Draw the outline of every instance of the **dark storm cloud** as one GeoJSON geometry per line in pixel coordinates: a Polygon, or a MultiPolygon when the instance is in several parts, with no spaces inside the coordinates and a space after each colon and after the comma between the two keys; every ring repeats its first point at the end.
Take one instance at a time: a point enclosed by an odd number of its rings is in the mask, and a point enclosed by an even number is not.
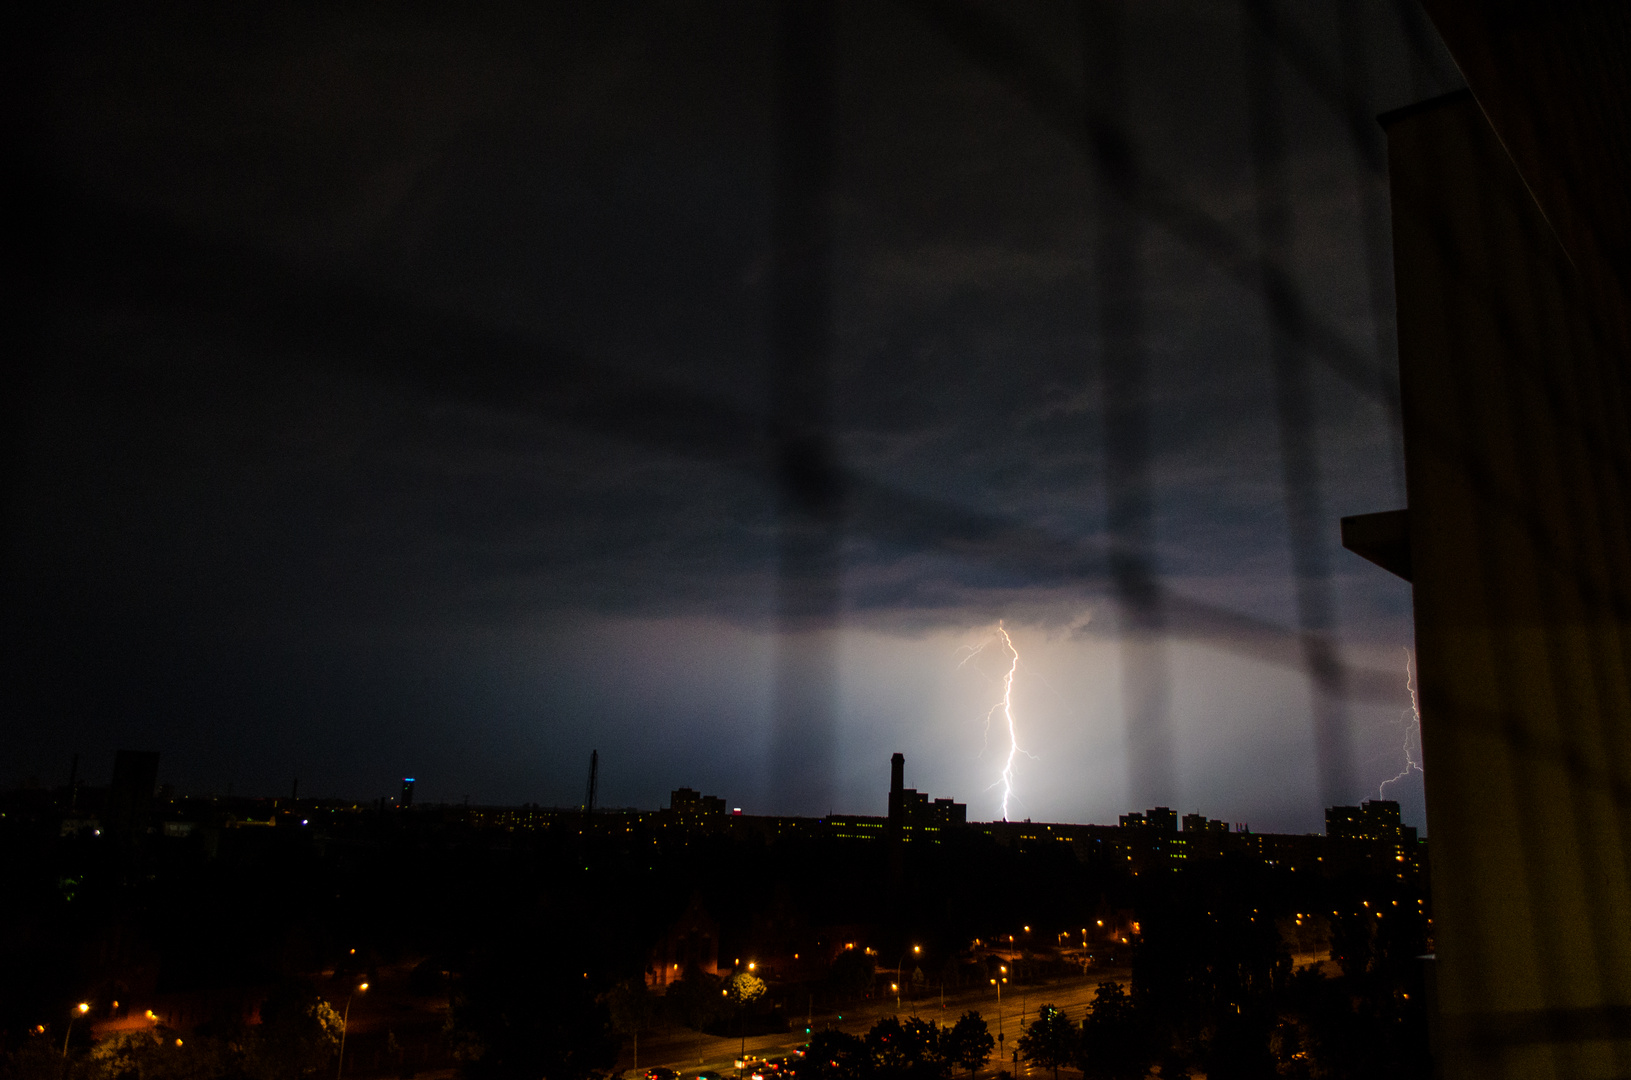
{"type": "MultiPolygon", "coordinates": [[[[56,17],[44,60],[52,283],[14,532],[13,709],[78,725],[70,740],[166,730],[234,755],[256,725],[302,739],[320,716],[353,708],[383,729],[436,731],[435,714],[470,691],[476,662],[450,645],[467,627],[514,628],[544,613],[710,618],[760,628],[774,615],[778,513],[766,367],[774,147],[770,16],[759,6],[593,4],[464,11],[321,6],[138,15],[82,6],[56,17]],[[449,646],[391,652],[397,634],[449,646]]],[[[914,634],[1018,611],[1069,628],[1091,607],[1107,625],[1092,209],[1105,178],[1093,126],[1085,121],[1075,20],[1064,8],[914,4],[846,6],[839,38],[833,417],[844,488],[845,618],[914,634]]],[[[1295,667],[1284,512],[1253,236],[1237,13],[1227,8],[1140,4],[1130,19],[1145,244],[1158,563],[1179,631],[1295,667]]],[[[1358,512],[1396,503],[1357,215],[1359,185],[1381,183],[1331,87],[1297,88],[1289,108],[1299,241],[1287,272],[1305,306],[1305,344],[1318,363],[1315,421],[1334,511],[1358,512]]],[[[1410,100],[1409,50],[1390,9],[1365,9],[1375,111],[1410,100]]],[[[1361,637],[1398,633],[1398,592],[1349,570],[1343,595],[1361,637]]],[[[1331,25],[1296,26],[1299,63],[1336,69],[1331,25]]],[[[41,734],[36,755],[70,745],[41,734]]]]}

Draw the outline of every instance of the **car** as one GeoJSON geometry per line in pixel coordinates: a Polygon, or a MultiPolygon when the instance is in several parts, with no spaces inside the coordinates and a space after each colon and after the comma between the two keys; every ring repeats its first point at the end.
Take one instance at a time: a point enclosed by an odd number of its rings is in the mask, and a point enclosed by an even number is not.
{"type": "Polygon", "coordinates": [[[674,1070],[663,1067],[656,1067],[648,1070],[644,1073],[645,1080],[679,1080],[679,1074],[674,1070]]]}
{"type": "Polygon", "coordinates": [[[753,1064],[753,1080],[789,1080],[796,1075],[796,1061],[787,1057],[761,1060],[753,1064]]]}
{"type": "Polygon", "coordinates": [[[711,1070],[703,1070],[691,1075],[689,1080],[726,1080],[719,1072],[711,1070]]]}

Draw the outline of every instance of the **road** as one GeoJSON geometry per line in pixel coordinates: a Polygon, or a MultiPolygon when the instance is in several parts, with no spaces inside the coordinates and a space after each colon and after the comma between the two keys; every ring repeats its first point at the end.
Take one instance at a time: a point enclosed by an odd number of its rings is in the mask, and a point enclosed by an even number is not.
{"type": "MultiPolygon", "coordinates": [[[[1005,1055],[1011,1058],[1014,1041],[1022,1024],[1034,1020],[1038,1006],[1050,1003],[1078,1023],[1087,1011],[1097,984],[1108,979],[1128,984],[1129,970],[1105,968],[1086,977],[1005,989],[999,1011],[994,990],[947,993],[943,1009],[938,994],[913,1001],[903,999],[897,1012],[894,997],[835,1014],[815,1014],[814,1025],[817,1031],[828,1027],[863,1035],[878,1020],[889,1015],[916,1016],[942,1024],[952,1024],[964,1011],[977,1010],[986,1020],[994,1037],[999,1033],[999,1018],[1005,1055]]],[[[670,1033],[652,1033],[640,1041],[639,1068],[663,1066],[687,1075],[706,1069],[734,1078],[743,1043],[742,1038],[712,1036],[678,1027],[670,1033]]],[[[756,1058],[774,1058],[790,1055],[807,1041],[800,1023],[790,1032],[746,1038],[746,1053],[756,1058]]],[[[622,1070],[632,1070],[636,1064],[627,1046],[617,1065],[622,1070]]],[[[994,1073],[998,1067],[996,1055],[986,1072],[994,1073]]]]}

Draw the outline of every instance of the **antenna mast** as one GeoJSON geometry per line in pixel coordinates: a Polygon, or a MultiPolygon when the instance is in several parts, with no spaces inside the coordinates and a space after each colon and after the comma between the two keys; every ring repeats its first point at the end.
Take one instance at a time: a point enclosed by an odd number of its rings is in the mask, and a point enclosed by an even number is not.
{"type": "Polygon", "coordinates": [[[592,815],[597,795],[598,761],[598,750],[592,750],[591,754],[584,808],[586,816],[592,815]]]}

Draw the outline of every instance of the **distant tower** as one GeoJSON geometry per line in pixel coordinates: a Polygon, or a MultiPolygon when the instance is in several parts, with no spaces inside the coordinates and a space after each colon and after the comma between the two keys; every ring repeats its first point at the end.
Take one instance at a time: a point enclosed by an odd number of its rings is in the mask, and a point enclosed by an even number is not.
{"type": "Polygon", "coordinates": [[[592,815],[597,795],[598,767],[598,750],[592,750],[591,754],[584,808],[586,816],[592,815]]]}
{"type": "Polygon", "coordinates": [[[891,785],[887,801],[887,815],[892,825],[898,825],[904,813],[903,801],[902,797],[905,790],[904,783],[904,755],[897,751],[891,757],[891,785]]]}
{"type": "Polygon", "coordinates": [[[402,782],[401,796],[399,805],[403,808],[411,807],[413,803],[413,799],[415,782],[415,778],[404,778],[402,782]]]}

